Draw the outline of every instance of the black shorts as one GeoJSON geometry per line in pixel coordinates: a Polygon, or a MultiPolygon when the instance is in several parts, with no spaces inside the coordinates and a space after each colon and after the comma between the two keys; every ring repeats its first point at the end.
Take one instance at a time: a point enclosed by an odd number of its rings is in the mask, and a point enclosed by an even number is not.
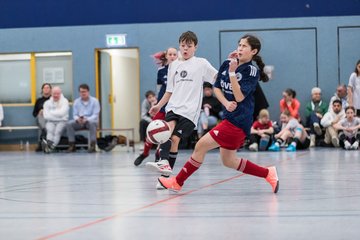
{"type": "Polygon", "coordinates": [[[172,134],[173,135],[178,136],[179,138],[183,137],[187,137],[191,135],[192,134],[195,127],[195,125],[193,122],[186,118],[180,115],[174,113],[174,112],[171,111],[167,113],[166,112],[165,121],[168,121],[166,122],[175,121],[176,123],[176,125],[172,134]]]}
{"type": "Polygon", "coordinates": [[[310,144],[310,138],[308,137],[306,137],[304,142],[302,144],[299,140],[299,142],[296,147],[297,150],[303,150],[309,148],[310,144]]]}

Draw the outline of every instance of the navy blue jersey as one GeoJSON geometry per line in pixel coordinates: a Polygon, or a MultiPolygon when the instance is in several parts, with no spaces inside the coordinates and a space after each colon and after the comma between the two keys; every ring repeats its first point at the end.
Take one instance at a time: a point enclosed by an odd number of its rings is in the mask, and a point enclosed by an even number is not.
{"type": "MultiPolygon", "coordinates": [[[[166,91],[167,81],[168,65],[166,65],[158,69],[157,80],[157,85],[161,85],[160,89],[158,93],[158,97],[157,98],[159,102],[163,96],[164,95],[166,91]]],[[[160,112],[165,112],[165,110],[166,104],[161,108],[160,112]]]]}
{"type": "MultiPolygon", "coordinates": [[[[232,112],[227,111],[223,106],[224,114],[224,119],[226,119],[234,125],[244,130],[244,132],[248,135],[250,134],[250,130],[253,122],[254,102],[254,93],[257,84],[259,80],[259,72],[258,68],[253,65],[251,61],[241,65],[237,68],[235,72],[241,89],[241,91],[245,98],[240,102],[238,102],[237,108],[232,112]]],[[[236,101],[233,93],[228,72],[229,70],[229,60],[227,60],[220,67],[214,87],[221,89],[225,97],[229,101],[236,101]]]]}

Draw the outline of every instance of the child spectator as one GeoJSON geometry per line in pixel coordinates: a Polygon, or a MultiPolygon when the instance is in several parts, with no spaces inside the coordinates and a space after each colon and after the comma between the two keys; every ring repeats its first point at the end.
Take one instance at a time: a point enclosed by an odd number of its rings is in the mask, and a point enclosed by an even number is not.
{"type": "Polygon", "coordinates": [[[280,146],[284,143],[291,139],[291,143],[289,145],[285,150],[290,152],[302,149],[307,149],[310,145],[310,140],[308,135],[303,126],[291,115],[289,111],[285,110],[280,116],[280,120],[282,124],[282,128],[280,132],[275,135],[276,142],[269,147],[269,151],[280,151],[280,146]]]}
{"type": "Polygon", "coordinates": [[[350,149],[354,150],[358,149],[359,145],[360,137],[360,132],[358,131],[360,128],[360,118],[356,117],[355,116],[355,108],[352,106],[348,106],[345,110],[346,118],[343,119],[336,124],[334,126],[335,129],[340,130],[339,134],[340,146],[347,150],[351,150],[350,149]]]}
{"type": "Polygon", "coordinates": [[[262,150],[263,151],[268,149],[271,144],[271,139],[274,132],[274,130],[272,126],[272,122],[270,120],[269,114],[268,110],[264,109],[262,109],[259,114],[258,120],[255,121],[252,126],[250,132],[251,133],[250,137],[250,141],[249,150],[254,151],[262,150]]]}

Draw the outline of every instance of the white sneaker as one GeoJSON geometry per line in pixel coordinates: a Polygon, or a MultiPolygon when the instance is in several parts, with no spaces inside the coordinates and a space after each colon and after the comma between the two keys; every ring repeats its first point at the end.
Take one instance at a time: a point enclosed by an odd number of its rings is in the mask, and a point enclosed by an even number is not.
{"type": "Polygon", "coordinates": [[[258,144],[256,143],[252,143],[254,144],[249,145],[249,150],[252,151],[258,151],[258,144]]]}
{"type": "Polygon", "coordinates": [[[160,183],[161,182],[157,182],[156,187],[157,190],[164,190],[167,189],[163,187],[160,183]]]}
{"type": "Polygon", "coordinates": [[[159,172],[166,175],[170,175],[172,172],[172,170],[169,164],[168,160],[164,159],[157,162],[147,162],[145,166],[152,170],[159,172]]]}
{"type": "Polygon", "coordinates": [[[356,150],[357,150],[359,146],[359,142],[357,141],[356,141],[352,144],[351,149],[356,150]]]}
{"type": "Polygon", "coordinates": [[[319,123],[315,122],[316,123],[313,123],[314,130],[316,134],[320,136],[321,134],[322,136],[322,131],[320,126],[319,123]]]}
{"type": "Polygon", "coordinates": [[[344,143],[344,147],[346,150],[350,150],[351,148],[351,143],[350,145],[349,141],[346,140],[344,143]]]}
{"type": "Polygon", "coordinates": [[[310,137],[310,147],[315,147],[316,145],[316,135],[315,134],[311,134],[310,137]]]}

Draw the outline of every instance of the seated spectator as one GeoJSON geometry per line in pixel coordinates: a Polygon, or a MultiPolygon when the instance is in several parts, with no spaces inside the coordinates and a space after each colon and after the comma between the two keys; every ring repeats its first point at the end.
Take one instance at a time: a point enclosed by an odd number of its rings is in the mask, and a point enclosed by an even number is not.
{"type": "Polygon", "coordinates": [[[263,151],[268,149],[272,142],[271,139],[274,132],[274,130],[272,126],[272,122],[270,120],[269,114],[268,110],[264,109],[262,109],[259,114],[258,120],[256,120],[253,124],[251,128],[251,133],[249,141],[250,141],[249,150],[254,151],[262,150],[263,151]]]}
{"type": "Polygon", "coordinates": [[[306,122],[306,126],[310,128],[310,141],[311,139],[310,147],[311,147],[315,146],[316,136],[316,135],[321,136],[322,134],[322,130],[320,124],[321,119],[322,119],[324,114],[328,111],[328,107],[327,103],[323,102],[321,98],[321,89],[317,87],[314,87],[311,92],[311,100],[306,106],[305,112],[306,122]]]}
{"type": "Polygon", "coordinates": [[[157,103],[157,99],[155,93],[152,91],[150,90],[145,93],[145,98],[142,103],[141,108],[141,118],[139,131],[140,135],[140,141],[144,142],[146,138],[146,130],[148,125],[152,120],[152,116],[150,116],[149,111],[151,107],[157,103]]]}
{"type": "Polygon", "coordinates": [[[307,149],[310,145],[310,140],[308,135],[303,126],[291,115],[289,111],[285,110],[280,116],[280,120],[282,124],[282,130],[274,136],[276,141],[269,148],[270,151],[279,151],[281,145],[291,139],[291,142],[285,151],[294,151],[298,150],[307,149]]]}
{"type": "Polygon", "coordinates": [[[360,60],[358,60],[356,64],[354,72],[350,75],[348,87],[348,100],[349,106],[354,106],[355,110],[355,115],[359,117],[360,117],[360,60]]]}
{"type": "Polygon", "coordinates": [[[0,128],[2,126],[2,122],[4,118],[3,109],[2,104],[0,104],[0,128]]]}
{"type": "Polygon", "coordinates": [[[217,122],[221,119],[222,112],[221,114],[222,107],[221,103],[218,100],[213,94],[213,89],[211,84],[207,82],[205,82],[203,86],[203,93],[204,95],[202,101],[202,106],[199,120],[197,128],[198,137],[200,138],[202,136],[208,131],[215,126],[216,126],[217,122]]]}
{"type": "Polygon", "coordinates": [[[356,117],[355,114],[355,109],[353,106],[349,106],[345,109],[345,113],[346,117],[338,122],[338,123],[334,125],[335,129],[339,130],[339,134],[338,135],[340,142],[340,146],[347,150],[357,150],[359,146],[360,136],[360,131],[359,133],[360,125],[360,118],[356,117]]]}
{"type": "Polygon", "coordinates": [[[300,103],[296,98],[296,93],[293,89],[287,88],[283,93],[283,99],[280,100],[280,112],[284,112],[286,109],[290,114],[291,116],[299,121],[300,121],[299,109],[301,104],[300,103]]]}
{"type": "Polygon", "coordinates": [[[43,114],[43,108],[44,102],[48,100],[51,97],[51,93],[52,87],[49,83],[44,83],[41,88],[41,94],[42,96],[36,100],[35,105],[33,111],[33,116],[36,118],[37,124],[41,132],[38,146],[36,150],[37,152],[42,151],[42,147],[41,142],[42,144],[42,139],[46,139],[46,131],[45,120],[43,114]]]}
{"type": "Polygon", "coordinates": [[[100,106],[99,101],[94,97],[90,96],[89,90],[89,86],[86,84],[81,84],[79,87],[80,98],[75,99],[73,106],[73,120],[70,120],[66,125],[67,132],[69,143],[69,147],[66,152],[76,152],[75,139],[75,131],[78,130],[85,129],[89,130],[90,134],[90,147],[87,152],[91,153],[96,152],[96,132],[99,120],[100,106]]]}
{"type": "Polygon", "coordinates": [[[334,127],[335,123],[336,124],[345,117],[345,112],[342,108],[342,104],[341,100],[337,99],[335,99],[332,103],[332,111],[328,111],[323,117],[321,120],[320,124],[325,128],[325,136],[324,141],[325,145],[323,146],[328,146],[331,144],[335,147],[339,147],[338,131],[334,127]]]}
{"type": "Polygon", "coordinates": [[[349,106],[347,99],[347,89],[346,85],[342,84],[337,87],[336,92],[333,97],[331,97],[329,105],[329,107],[328,111],[332,111],[332,102],[336,99],[340,100],[342,103],[342,109],[344,109],[348,106],[349,106]]]}
{"type": "Polygon", "coordinates": [[[49,100],[44,103],[43,114],[46,121],[46,133],[47,131],[46,139],[47,140],[43,139],[43,151],[47,153],[53,152],[58,144],[65,128],[68,120],[69,114],[69,103],[67,99],[63,96],[62,91],[60,87],[55,86],[52,90],[52,95],[49,100]]]}

